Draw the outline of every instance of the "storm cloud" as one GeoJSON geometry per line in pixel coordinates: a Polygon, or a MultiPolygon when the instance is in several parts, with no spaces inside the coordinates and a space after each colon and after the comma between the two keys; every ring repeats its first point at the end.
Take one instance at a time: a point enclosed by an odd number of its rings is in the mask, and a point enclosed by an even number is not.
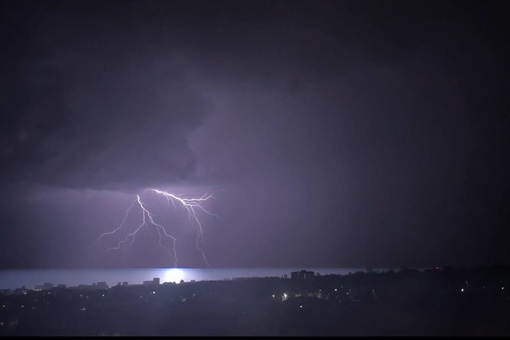
{"type": "MultiPolygon", "coordinates": [[[[507,116],[507,47],[503,46],[502,20],[493,8],[448,1],[437,3],[330,1],[265,2],[182,1],[34,2],[4,4],[2,71],[1,161],[2,198],[8,212],[2,214],[6,244],[30,244],[34,251],[17,259],[9,254],[1,265],[14,267],[16,263],[38,266],[65,265],[59,254],[72,254],[120,222],[134,195],[152,187],[175,188],[194,195],[212,191],[216,197],[211,206],[220,219],[208,219],[206,251],[218,266],[382,266],[410,264],[497,262],[509,258],[505,245],[490,246],[504,235],[504,203],[508,196],[507,116]],[[61,246],[46,246],[48,238],[61,246]]],[[[166,265],[166,260],[146,254],[145,258],[132,257],[137,266],[166,265]]],[[[91,265],[82,254],[65,266],[91,265]]],[[[200,262],[190,257],[188,265],[200,262]]]]}
{"type": "Polygon", "coordinates": [[[34,40],[38,53],[21,59],[18,75],[22,80],[23,93],[9,109],[15,111],[6,117],[7,122],[3,124],[5,144],[2,155],[7,167],[3,169],[19,180],[61,187],[130,190],[163,182],[173,182],[191,177],[196,167],[196,159],[189,147],[188,135],[205,120],[210,106],[202,95],[190,86],[186,73],[187,65],[177,53],[172,53],[171,49],[149,50],[127,37],[118,37],[113,33],[87,38],[82,27],[76,28],[59,36],[60,30],[69,24],[70,18],[43,23],[34,40]],[[118,50],[117,43],[125,48],[118,50]]]}

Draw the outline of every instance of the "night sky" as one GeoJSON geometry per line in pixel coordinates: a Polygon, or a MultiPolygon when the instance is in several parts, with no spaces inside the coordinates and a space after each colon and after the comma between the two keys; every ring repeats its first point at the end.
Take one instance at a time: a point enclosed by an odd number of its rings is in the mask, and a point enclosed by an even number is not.
{"type": "MultiPolygon", "coordinates": [[[[510,251],[509,45],[504,23],[509,16],[507,1],[193,1],[13,1],[0,2],[0,268],[154,267],[175,265],[171,253],[158,245],[157,228],[142,227],[130,248],[106,252],[123,238],[112,234],[93,244],[101,234],[118,228],[137,194],[155,212],[154,219],[177,237],[178,267],[205,267],[197,241],[212,267],[408,267],[510,264],[510,251]],[[217,217],[200,212],[204,238],[197,240],[198,226],[188,219],[185,211],[149,190],[155,187],[187,198],[213,194],[202,206],[217,217]]],[[[143,216],[135,203],[126,220],[124,235],[137,228],[143,216]]]]}

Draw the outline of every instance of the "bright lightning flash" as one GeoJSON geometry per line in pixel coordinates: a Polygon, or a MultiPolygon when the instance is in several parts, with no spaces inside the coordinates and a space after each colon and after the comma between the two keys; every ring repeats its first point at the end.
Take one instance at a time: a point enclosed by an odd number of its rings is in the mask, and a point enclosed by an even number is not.
{"type": "MultiPolygon", "coordinates": [[[[176,246],[177,238],[169,233],[165,227],[161,224],[156,222],[154,218],[154,214],[150,212],[145,203],[141,199],[138,194],[131,205],[126,211],[123,219],[120,225],[112,231],[101,234],[94,244],[98,247],[104,237],[115,234],[119,231],[126,225],[126,221],[132,209],[137,205],[140,209],[142,217],[140,223],[135,230],[128,234],[114,247],[106,249],[107,251],[120,250],[125,244],[125,252],[133,244],[136,236],[144,226],[148,228],[153,225],[158,233],[159,245],[163,248],[168,251],[168,248],[163,245],[162,240],[164,236],[172,240],[173,245],[172,249],[175,267],[177,267],[177,255],[176,246]]],[[[202,224],[197,213],[200,211],[212,216],[216,216],[205,209],[202,204],[214,196],[210,195],[203,195],[197,198],[183,198],[171,193],[157,189],[151,189],[152,192],[165,197],[169,204],[172,203],[176,208],[176,202],[186,209],[190,222],[197,225],[199,231],[196,240],[196,244],[207,266],[210,266],[204,252],[200,246],[199,241],[204,242],[203,237],[203,231],[202,224]]]]}

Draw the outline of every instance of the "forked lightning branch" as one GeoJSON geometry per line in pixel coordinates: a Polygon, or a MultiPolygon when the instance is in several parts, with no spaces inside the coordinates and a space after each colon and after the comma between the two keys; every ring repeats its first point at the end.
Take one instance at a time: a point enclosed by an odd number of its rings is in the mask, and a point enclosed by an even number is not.
{"type": "MultiPolygon", "coordinates": [[[[144,227],[149,228],[155,228],[158,236],[158,245],[168,251],[173,258],[175,267],[177,267],[178,259],[176,248],[177,237],[170,233],[164,223],[160,221],[156,222],[154,213],[150,211],[147,204],[142,201],[140,195],[136,195],[136,197],[126,211],[123,219],[119,226],[111,231],[101,234],[95,242],[95,246],[99,247],[102,241],[108,237],[114,237],[124,229],[128,227],[128,217],[133,209],[138,208],[141,216],[134,230],[129,233],[124,237],[113,247],[107,248],[107,252],[117,250],[126,250],[134,244],[137,235],[144,227]],[[164,245],[164,239],[170,239],[172,244],[171,249],[164,245]]],[[[196,247],[201,254],[206,265],[210,265],[203,250],[200,246],[200,241],[203,241],[203,233],[202,224],[199,218],[200,213],[205,213],[209,215],[216,216],[204,208],[203,203],[212,198],[212,195],[205,195],[195,198],[184,198],[174,194],[158,189],[150,189],[151,192],[166,199],[168,204],[172,204],[175,208],[182,207],[186,212],[190,223],[196,225],[198,229],[196,240],[196,247]]]]}

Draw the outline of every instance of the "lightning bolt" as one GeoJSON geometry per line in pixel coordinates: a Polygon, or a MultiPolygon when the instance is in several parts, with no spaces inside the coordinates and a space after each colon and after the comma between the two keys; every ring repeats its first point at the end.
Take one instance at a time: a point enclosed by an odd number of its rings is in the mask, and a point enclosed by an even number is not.
{"type": "MultiPolygon", "coordinates": [[[[124,255],[129,247],[134,243],[136,235],[141,231],[144,226],[150,231],[150,226],[154,226],[158,234],[158,244],[167,251],[170,250],[162,243],[163,236],[172,240],[173,245],[172,249],[175,267],[177,267],[177,253],[176,248],[177,238],[168,232],[166,228],[161,224],[156,222],[153,213],[151,213],[146,204],[141,200],[140,195],[137,195],[125,213],[122,221],[120,225],[112,231],[101,234],[94,243],[97,248],[103,239],[108,236],[116,234],[124,227],[132,209],[136,206],[138,206],[142,215],[140,223],[135,230],[128,234],[114,247],[108,248],[106,252],[116,250],[120,250],[125,244],[124,255]]],[[[150,189],[152,192],[162,196],[176,208],[180,204],[187,212],[188,217],[191,223],[198,225],[198,234],[196,240],[196,245],[201,254],[205,263],[209,268],[209,263],[203,250],[200,246],[200,240],[205,244],[203,237],[203,228],[198,213],[200,211],[212,216],[216,216],[204,208],[203,203],[214,196],[206,194],[196,198],[183,198],[169,192],[157,189],[150,189]]]]}
{"type": "Polygon", "coordinates": [[[215,215],[206,210],[201,204],[214,196],[205,194],[198,198],[181,198],[175,195],[168,192],[155,189],[150,189],[154,192],[165,197],[170,204],[170,202],[175,206],[175,201],[179,202],[187,211],[189,220],[196,223],[199,229],[199,232],[196,239],[196,245],[201,253],[205,263],[209,266],[207,259],[203,250],[200,246],[199,242],[200,240],[205,243],[203,237],[203,230],[202,225],[197,215],[197,210],[200,210],[211,216],[215,216],[215,215]]]}

